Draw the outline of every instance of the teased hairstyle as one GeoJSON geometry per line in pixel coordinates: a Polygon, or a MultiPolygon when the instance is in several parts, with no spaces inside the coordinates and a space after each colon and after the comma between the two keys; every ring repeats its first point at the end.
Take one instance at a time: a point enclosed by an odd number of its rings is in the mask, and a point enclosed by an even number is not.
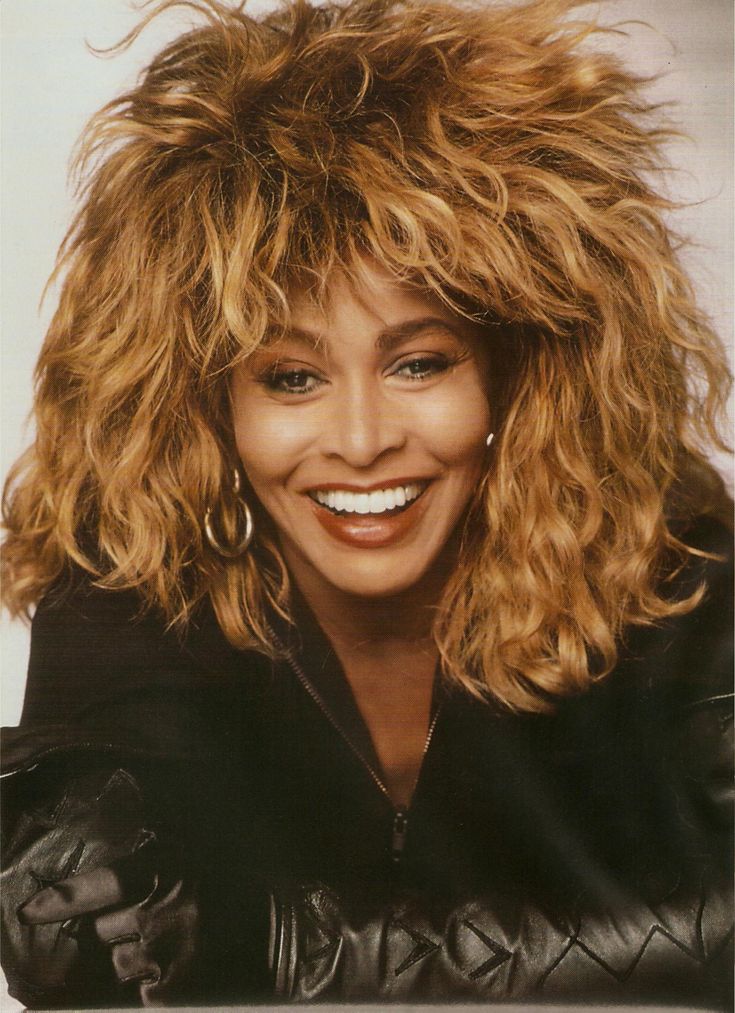
{"type": "Polygon", "coordinates": [[[670,205],[650,187],[664,135],[635,78],[614,59],[585,45],[595,26],[568,19],[576,0],[481,6],[418,0],[362,0],[319,7],[295,0],[258,20],[217,0],[158,0],[148,17],[180,4],[203,15],[203,23],[163,49],[132,91],[107,105],[92,121],[80,145],[83,203],[59,255],[64,287],[37,367],[36,443],[15,468],[6,495],[5,595],[14,611],[26,611],[72,561],[93,573],[103,587],[138,587],[144,602],[182,626],[207,594],[231,643],[269,648],[265,606],[288,609],[287,575],[273,542],[265,539],[243,560],[225,562],[203,539],[202,518],[209,503],[229,502],[234,449],[228,398],[228,372],[288,315],[287,286],[297,276],[323,278],[368,256],[486,324],[498,377],[498,433],[491,467],[470,513],[458,564],[437,619],[436,636],[448,673],[477,693],[486,690],[512,708],[534,710],[610,671],[625,624],[645,624],[694,607],[702,589],[685,601],[669,601],[662,575],[691,555],[680,518],[709,510],[719,485],[702,449],[713,441],[728,374],[716,339],[696,306],[662,215],[670,205]]]}

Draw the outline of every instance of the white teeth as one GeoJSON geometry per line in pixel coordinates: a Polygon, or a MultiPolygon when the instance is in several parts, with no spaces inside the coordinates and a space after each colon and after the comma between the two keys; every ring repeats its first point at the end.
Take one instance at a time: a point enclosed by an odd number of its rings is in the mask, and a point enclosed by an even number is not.
{"type": "Polygon", "coordinates": [[[385,493],[381,491],[375,491],[369,494],[369,509],[370,513],[375,514],[385,512],[386,504],[385,493]]]}
{"type": "Polygon", "coordinates": [[[339,513],[378,514],[404,506],[417,498],[424,491],[427,483],[413,483],[407,485],[373,491],[369,493],[355,493],[345,490],[317,490],[309,494],[320,504],[339,513]]]}

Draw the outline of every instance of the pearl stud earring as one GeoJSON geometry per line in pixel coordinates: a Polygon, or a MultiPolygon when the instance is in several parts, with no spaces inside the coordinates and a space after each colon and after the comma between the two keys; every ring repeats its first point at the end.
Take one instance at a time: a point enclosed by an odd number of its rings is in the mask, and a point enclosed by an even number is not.
{"type": "Polygon", "coordinates": [[[492,432],[487,436],[486,441],[486,446],[488,447],[490,446],[492,442],[494,437],[494,433],[492,432]]]}

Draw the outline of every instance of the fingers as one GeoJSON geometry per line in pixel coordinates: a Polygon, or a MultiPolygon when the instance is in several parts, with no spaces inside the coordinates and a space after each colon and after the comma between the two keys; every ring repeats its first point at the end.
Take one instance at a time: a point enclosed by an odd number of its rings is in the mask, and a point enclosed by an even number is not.
{"type": "Polygon", "coordinates": [[[19,909],[18,914],[19,920],[25,924],[38,924],[63,921],[90,912],[119,904],[124,900],[123,887],[114,867],[104,866],[92,871],[69,878],[44,889],[34,896],[19,909]]]}
{"type": "Polygon", "coordinates": [[[111,954],[114,971],[121,984],[133,981],[152,984],[160,980],[161,972],[159,967],[147,954],[141,940],[131,940],[117,944],[111,948],[111,954]]]}
{"type": "Polygon", "coordinates": [[[140,941],[141,937],[140,912],[137,905],[132,907],[128,907],[101,915],[94,920],[94,927],[97,937],[105,944],[111,946],[140,941]]]}
{"type": "Polygon", "coordinates": [[[41,924],[64,921],[85,914],[141,900],[149,893],[155,884],[155,868],[157,864],[157,850],[151,846],[144,846],[132,854],[110,864],[70,877],[42,890],[18,909],[18,919],[25,924],[41,924]]]}
{"type": "Polygon", "coordinates": [[[184,981],[196,981],[196,967],[199,954],[199,910],[195,899],[180,879],[172,884],[160,885],[142,903],[107,912],[94,919],[94,928],[97,936],[109,949],[115,973],[120,982],[137,981],[140,985],[140,997],[144,1006],[168,1004],[184,981]]]}
{"type": "Polygon", "coordinates": [[[152,983],[160,979],[160,968],[149,955],[140,931],[139,916],[139,907],[130,907],[101,916],[94,923],[97,936],[110,950],[115,975],[121,983],[136,981],[152,983]]]}
{"type": "Polygon", "coordinates": [[[62,923],[78,917],[87,916],[80,924],[87,926],[108,949],[115,975],[120,983],[138,982],[143,1005],[158,1005],[195,971],[199,933],[199,914],[196,899],[181,877],[167,867],[167,875],[159,876],[156,871],[162,859],[164,866],[173,856],[157,847],[146,845],[126,859],[71,877],[41,891],[19,910],[19,919],[26,924],[62,923]]]}

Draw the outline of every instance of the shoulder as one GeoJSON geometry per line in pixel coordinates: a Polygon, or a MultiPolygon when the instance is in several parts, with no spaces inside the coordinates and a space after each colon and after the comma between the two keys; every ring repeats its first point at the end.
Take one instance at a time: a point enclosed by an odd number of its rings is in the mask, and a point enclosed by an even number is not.
{"type": "Polygon", "coordinates": [[[248,705],[262,695],[263,683],[270,678],[270,663],[258,654],[236,650],[225,639],[210,608],[201,608],[183,635],[169,629],[160,614],[143,611],[138,597],[133,591],[109,591],[94,586],[88,577],[77,574],[54,587],[39,605],[32,623],[31,653],[21,727],[3,730],[3,770],[26,769],[43,757],[58,759],[71,754],[178,759],[206,755],[236,719],[244,736],[257,718],[258,708],[248,705]]]}
{"type": "Polygon", "coordinates": [[[702,582],[706,587],[706,593],[704,598],[705,612],[707,603],[726,606],[732,609],[733,589],[733,532],[719,520],[713,517],[700,517],[678,533],[679,537],[699,555],[693,555],[688,562],[673,580],[674,586],[679,586],[684,593],[688,593],[702,582]]]}
{"type": "Polygon", "coordinates": [[[87,711],[123,697],[169,687],[179,692],[202,683],[221,683],[257,664],[257,656],[236,650],[225,639],[209,606],[201,606],[185,631],[171,629],[159,612],[145,609],[135,590],[107,590],[94,585],[88,575],[75,572],[52,588],[39,604],[32,622],[31,647],[23,722],[65,721],[83,709],[87,711]]]}
{"type": "Polygon", "coordinates": [[[674,754],[684,738],[703,743],[715,728],[720,741],[727,737],[733,702],[733,557],[730,532],[718,522],[705,517],[680,535],[697,553],[661,586],[664,594],[671,600],[682,600],[702,587],[702,597],[694,608],[646,626],[630,626],[623,634],[615,668],[583,694],[563,700],[551,724],[560,729],[559,741],[583,739],[593,753],[607,749],[618,757],[624,749],[674,754]]]}
{"type": "Polygon", "coordinates": [[[648,697],[667,710],[690,706],[715,697],[733,695],[733,548],[731,532],[714,518],[700,518],[679,536],[695,551],[684,565],[662,582],[662,594],[671,600],[683,600],[701,588],[701,598],[694,608],[645,627],[632,627],[627,631],[621,646],[619,666],[610,678],[635,691],[636,696],[648,697]]]}
{"type": "Polygon", "coordinates": [[[703,587],[702,600],[692,609],[651,626],[630,630],[623,646],[619,665],[598,688],[601,713],[616,726],[616,751],[629,750],[639,758],[646,753],[645,770],[660,764],[670,782],[679,785],[679,806],[686,795],[695,796],[713,813],[716,809],[722,818],[730,789],[722,794],[732,775],[733,693],[733,556],[731,533],[718,520],[703,518],[681,535],[684,541],[703,555],[693,556],[669,583],[671,598],[682,598],[703,587]]]}

